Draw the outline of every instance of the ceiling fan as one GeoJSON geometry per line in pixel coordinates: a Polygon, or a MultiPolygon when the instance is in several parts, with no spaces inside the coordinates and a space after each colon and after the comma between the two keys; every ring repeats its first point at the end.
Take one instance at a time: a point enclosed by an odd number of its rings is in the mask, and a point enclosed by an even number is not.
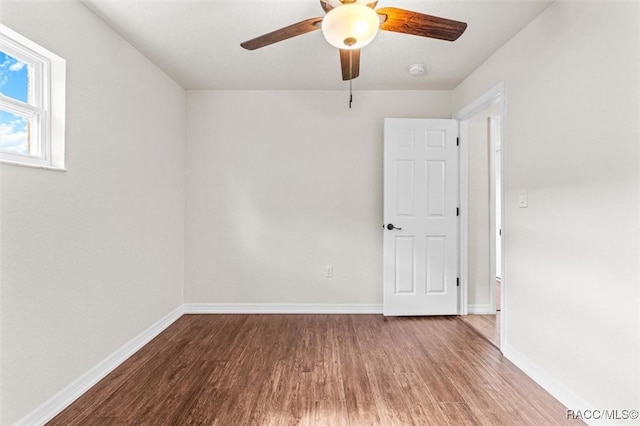
{"type": "Polygon", "coordinates": [[[330,44],[339,49],[343,81],[352,80],[359,76],[360,50],[375,38],[378,29],[407,34],[450,41],[455,41],[461,36],[467,27],[466,23],[397,8],[387,7],[373,10],[379,1],[363,0],[320,0],[321,7],[327,14],[323,17],[310,18],[241,43],[242,47],[248,50],[254,50],[297,36],[321,29],[325,38],[330,44]]]}

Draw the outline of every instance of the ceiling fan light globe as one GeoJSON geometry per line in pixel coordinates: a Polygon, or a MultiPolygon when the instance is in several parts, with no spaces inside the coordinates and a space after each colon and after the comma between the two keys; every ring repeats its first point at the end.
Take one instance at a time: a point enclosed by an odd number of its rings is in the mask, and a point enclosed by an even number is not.
{"type": "Polygon", "coordinates": [[[328,43],[337,48],[342,49],[359,49],[370,43],[375,37],[379,28],[380,20],[377,14],[373,9],[361,4],[345,4],[329,11],[322,22],[322,31],[324,36],[328,43]]]}

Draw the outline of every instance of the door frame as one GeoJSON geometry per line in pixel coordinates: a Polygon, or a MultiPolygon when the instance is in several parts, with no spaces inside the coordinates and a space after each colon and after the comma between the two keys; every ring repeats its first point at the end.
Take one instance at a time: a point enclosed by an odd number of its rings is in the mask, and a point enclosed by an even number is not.
{"type": "MultiPolygon", "coordinates": [[[[505,244],[506,238],[505,225],[505,211],[504,207],[506,180],[505,171],[506,134],[505,130],[506,116],[505,87],[504,83],[500,83],[454,114],[452,118],[458,120],[460,144],[459,155],[459,197],[460,210],[459,233],[459,264],[460,282],[459,315],[468,315],[468,226],[469,222],[468,211],[468,146],[469,140],[468,121],[478,113],[488,107],[495,104],[500,104],[500,124],[501,146],[500,156],[501,170],[501,209],[502,213],[500,225],[495,223],[495,207],[490,202],[490,273],[494,273],[493,279],[495,282],[495,230],[498,225],[502,231],[502,243],[501,262],[502,266],[501,291],[500,340],[499,349],[506,340],[506,317],[507,313],[506,300],[507,275],[505,265],[505,244]]],[[[494,283],[491,287],[491,305],[495,306],[494,283]]],[[[492,188],[494,183],[490,183],[492,188]]]]}
{"type": "MultiPolygon", "coordinates": [[[[491,208],[495,209],[497,195],[496,174],[496,161],[500,160],[500,169],[502,169],[501,140],[501,116],[495,117],[491,115],[488,119],[488,128],[489,156],[490,204],[491,208]],[[496,140],[495,136],[496,128],[500,138],[500,146],[496,146],[496,140]]],[[[493,248],[491,255],[491,269],[490,273],[498,279],[497,257],[496,257],[499,235],[497,231],[500,229],[501,222],[496,222],[497,216],[497,212],[494,210],[490,215],[491,227],[494,231],[490,238],[492,240],[491,245],[493,248]]],[[[491,304],[492,311],[496,312],[495,295],[495,285],[492,285],[491,304]]],[[[500,253],[500,261],[502,261],[502,256],[500,253]]],[[[502,183],[499,188],[502,189],[502,183]]]]}

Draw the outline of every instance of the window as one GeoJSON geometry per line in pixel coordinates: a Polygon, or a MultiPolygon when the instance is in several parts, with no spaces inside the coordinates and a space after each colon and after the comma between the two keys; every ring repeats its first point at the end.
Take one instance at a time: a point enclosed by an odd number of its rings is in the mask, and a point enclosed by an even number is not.
{"type": "Polygon", "coordinates": [[[64,170],[65,85],[65,60],[61,58],[3,25],[0,25],[0,162],[64,170]]]}

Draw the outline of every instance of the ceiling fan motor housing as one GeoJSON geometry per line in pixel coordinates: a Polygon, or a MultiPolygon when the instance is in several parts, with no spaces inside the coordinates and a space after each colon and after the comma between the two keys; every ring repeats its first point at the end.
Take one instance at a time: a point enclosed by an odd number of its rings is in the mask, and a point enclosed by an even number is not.
{"type": "Polygon", "coordinates": [[[330,10],[322,21],[322,31],[327,41],[332,45],[340,49],[359,49],[365,46],[374,39],[378,31],[380,24],[380,20],[377,14],[374,10],[363,4],[352,3],[340,6],[330,10]]]}

